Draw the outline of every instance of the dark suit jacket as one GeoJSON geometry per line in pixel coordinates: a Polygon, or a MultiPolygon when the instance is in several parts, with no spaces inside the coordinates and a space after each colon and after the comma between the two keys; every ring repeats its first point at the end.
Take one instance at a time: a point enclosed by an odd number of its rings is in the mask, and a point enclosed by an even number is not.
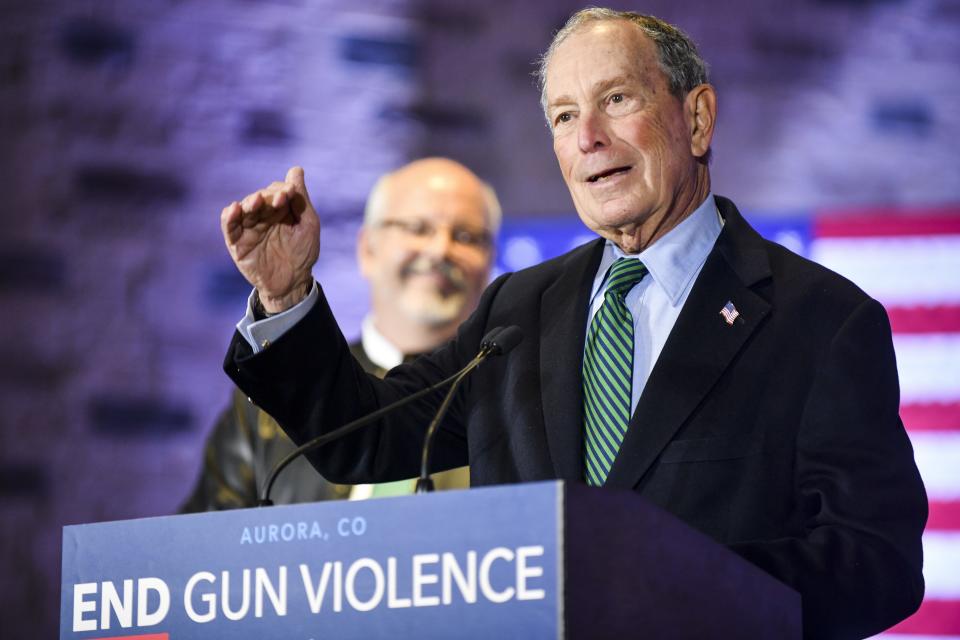
{"type": "MultiPolygon", "coordinates": [[[[634,490],[801,592],[806,637],[854,638],[876,633],[916,610],[923,594],[921,534],[926,518],[926,498],[898,412],[899,392],[889,324],[882,307],[847,280],[758,236],[727,199],[717,199],[725,224],[649,378],[606,486],[634,490]],[[741,314],[731,327],[718,312],[731,300],[741,314]]],[[[383,382],[367,376],[353,360],[324,299],[296,327],[257,356],[240,336],[235,336],[224,366],[237,384],[280,421],[296,441],[309,438],[451,374],[477,353],[482,337],[494,326],[519,325],[526,338],[511,354],[485,363],[467,381],[439,431],[435,459],[442,468],[471,463],[471,484],[482,485],[560,478],[572,482],[583,482],[581,367],[590,289],[604,244],[600,239],[533,268],[500,277],[487,289],[475,314],[461,328],[457,339],[426,357],[393,370],[383,382]]],[[[318,452],[313,461],[329,478],[344,482],[393,479],[415,474],[424,429],[439,401],[437,397],[318,452]]]]}
{"type": "MultiPolygon", "coordinates": [[[[229,406],[221,413],[204,446],[203,465],[192,492],[178,511],[185,513],[253,507],[258,505],[265,480],[274,467],[297,447],[272,417],[258,407],[239,389],[234,389],[229,406]]],[[[270,497],[275,504],[290,504],[350,498],[352,487],[344,484],[335,484],[324,479],[306,459],[302,458],[289,464],[275,480],[270,497]]],[[[468,488],[467,470],[458,470],[433,475],[435,487],[440,490],[468,488]]],[[[349,345],[351,355],[366,372],[381,378],[388,372],[370,359],[358,341],[349,345]]]]}

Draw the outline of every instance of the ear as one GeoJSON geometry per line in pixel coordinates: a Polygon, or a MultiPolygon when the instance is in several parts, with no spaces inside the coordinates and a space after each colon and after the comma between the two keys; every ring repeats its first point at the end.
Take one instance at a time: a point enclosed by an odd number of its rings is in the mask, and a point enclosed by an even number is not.
{"type": "Polygon", "coordinates": [[[366,225],[362,225],[358,233],[356,247],[356,253],[358,266],[362,275],[365,279],[369,280],[373,267],[373,259],[374,251],[372,245],[371,231],[366,225]]]}
{"type": "Polygon", "coordinates": [[[715,126],[717,111],[716,92],[710,84],[702,84],[689,91],[684,101],[685,113],[690,132],[691,155],[702,159],[709,151],[715,126]]]}

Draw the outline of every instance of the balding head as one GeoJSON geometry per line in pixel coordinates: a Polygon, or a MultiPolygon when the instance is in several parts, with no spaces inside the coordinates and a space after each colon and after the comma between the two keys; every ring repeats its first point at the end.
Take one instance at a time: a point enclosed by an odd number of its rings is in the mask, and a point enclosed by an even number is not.
{"type": "Polygon", "coordinates": [[[414,161],[392,172],[383,175],[375,184],[367,200],[364,215],[364,225],[371,225],[382,219],[396,201],[415,190],[454,191],[476,198],[484,212],[487,230],[494,236],[498,232],[502,216],[500,204],[493,189],[465,166],[451,159],[439,157],[430,157],[414,161]]]}

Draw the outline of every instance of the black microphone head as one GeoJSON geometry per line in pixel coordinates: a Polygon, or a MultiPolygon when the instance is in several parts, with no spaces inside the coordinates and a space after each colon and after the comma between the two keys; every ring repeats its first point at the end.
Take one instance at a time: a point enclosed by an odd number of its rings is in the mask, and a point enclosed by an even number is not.
{"type": "Polygon", "coordinates": [[[505,328],[501,326],[497,326],[489,331],[483,338],[481,342],[481,349],[489,348],[499,335],[505,328]]]}
{"type": "Polygon", "coordinates": [[[491,355],[501,355],[507,353],[517,346],[523,340],[523,334],[521,329],[515,325],[504,328],[498,327],[490,331],[485,338],[481,346],[489,351],[491,355]]]}

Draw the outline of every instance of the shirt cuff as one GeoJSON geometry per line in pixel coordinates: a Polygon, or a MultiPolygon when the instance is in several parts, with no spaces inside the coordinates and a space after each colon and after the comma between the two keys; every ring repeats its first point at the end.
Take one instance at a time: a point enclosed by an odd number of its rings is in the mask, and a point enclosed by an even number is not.
{"type": "Polygon", "coordinates": [[[261,320],[255,320],[253,309],[255,290],[250,294],[245,316],[236,324],[237,330],[250,345],[254,353],[258,353],[266,348],[289,330],[303,318],[313,307],[319,296],[318,286],[315,280],[307,297],[296,305],[285,311],[261,320]]]}

